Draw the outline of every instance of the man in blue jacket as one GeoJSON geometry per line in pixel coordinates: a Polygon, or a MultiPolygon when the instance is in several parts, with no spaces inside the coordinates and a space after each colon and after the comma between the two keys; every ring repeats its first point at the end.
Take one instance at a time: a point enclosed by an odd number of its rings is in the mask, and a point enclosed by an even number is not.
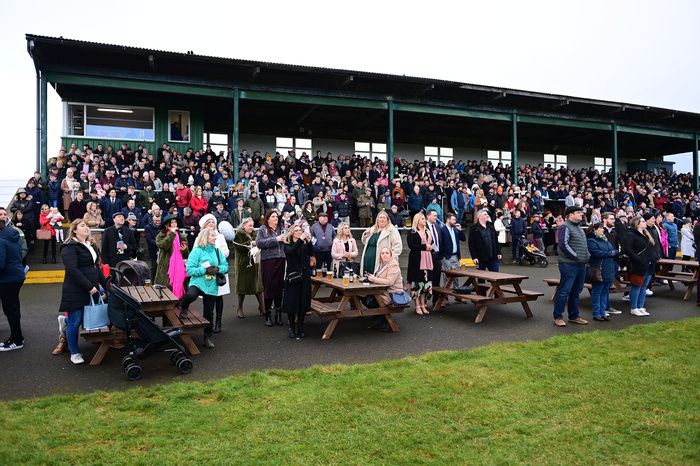
{"type": "Polygon", "coordinates": [[[514,217],[512,218],[510,228],[512,244],[512,252],[513,262],[517,262],[519,258],[519,242],[521,236],[527,236],[527,225],[525,220],[522,216],[520,209],[516,209],[514,212],[514,217]]]}
{"type": "Polygon", "coordinates": [[[463,187],[459,187],[458,189],[454,190],[451,196],[451,206],[456,215],[456,220],[458,224],[461,224],[466,207],[467,203],[466,198],[463,191],[463,187]]]}
{"type": "Polygon", "coordinates": [[[0,351],[10,351],[23,348],[24,342],[20,321],[21,317],[20,308],[19,292],[25,278],[24,268],[22,264],[22,251],[19,234],[16,229],[8,226],[6,218],[1,218],[0,223],[0,300],[10,328],[10,337],[0,344],[0,351]]]}
{"type": "MultiPolygon", "coordinates": [[[[461,258],[460,242],[466,241],[465,234],[461,226],[457,221],[457,217],[452,213],[446,213],[445,222],[440,229],[440,240],[439,242],[442,246],[442,269],[447,270],[456,269],[460,267],[459,263],[461,258]]],[[[454,280],[454,288],[458,287],[457,280],[454,280]]]]}
{"type": "Polygon", "coordinates": [[[677,224],[675,222],[675,218],[674,214],[669,212],[670,213],[666,213],[665,217],[662,223],[662,226],[667,233],[668,237],[668,259],[676,259],[676,255],[679,244],[679,236],[677,224]]]}

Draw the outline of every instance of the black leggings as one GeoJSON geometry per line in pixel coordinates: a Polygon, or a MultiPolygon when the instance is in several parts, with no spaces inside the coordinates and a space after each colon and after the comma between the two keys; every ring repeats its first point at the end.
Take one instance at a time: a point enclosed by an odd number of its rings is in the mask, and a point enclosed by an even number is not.
{"type": "Polygon", "coordinates": [[[196,300],[199,296],[203,296],[203,316],[209,323],[204,329],[204,337],[211,337],[213,333],[213,329],[212,325],[214,308],[218,297],[206,294],[196,286],[189,286],[187,292],[183,297],[181,303],[181,308],[187,310],[190,304],[196,300]]]}
{"type": "Polygon", "coordinates": [[[56,242],[55,237],[50,238],[52,239],[47,240],[43,240],[43,258],[47,258],[49,243],[51,244],[52,255],[52,259],[56,257],[56,242]]]}
{"type": "Polygon", "coordinates": [[[266,312],[271,312],[273,303],[274,301],[274,306],[276,310],[276,312],[281,312],[283,295],[281,294],[272,298],[268,299],[267,297],[265,300],[265,306],[266,312]]]}

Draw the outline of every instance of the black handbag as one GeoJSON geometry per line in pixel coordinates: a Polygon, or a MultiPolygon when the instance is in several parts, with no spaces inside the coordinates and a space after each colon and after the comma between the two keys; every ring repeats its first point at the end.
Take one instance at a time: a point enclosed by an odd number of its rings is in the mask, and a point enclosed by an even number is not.
{"type": "MultiPolygon", "coordinates": [[[[217,286],[225,286],[227,282],[227,279],[225,274],[218,272],[217,272],[216,276],[216,280],[217,286]]],[[[220,250],[216,249],[217,259],[220,265],[221,261],[219,251],[220,250]]]]}
{"type": "Polygon", "coordinates": [[[599,283],[603,282],[602,274],[602,270],[599,266],[597,267],[588,267],[586,273],[586,283],[599,283]]]}
{"type": "Polygon", "coordinates": [[[355,275],[359,276],[360,272],[360,265],[358,262],[348,261],[340,261],[337,268],[337,277],[342,277],[346,272],[348,273],[352,272],[355,275]]]}
{"type": "Polygon", "coordinates": [[[302,280],[302,276],[300,272],[292,272],[287,275],[286,279],[287,283],[291,285],[295,285],[301,282],[302,280]]]}

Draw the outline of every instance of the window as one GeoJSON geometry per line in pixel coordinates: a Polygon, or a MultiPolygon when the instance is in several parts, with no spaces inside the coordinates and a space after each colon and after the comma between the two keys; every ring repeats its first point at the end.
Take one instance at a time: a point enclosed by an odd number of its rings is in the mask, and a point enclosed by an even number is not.
{"type": "Polygon", "coordinates": [[[356,142],[355,143],[355,154],[362,157],[366,157],[371,159],[378,158],[383,161],[386,161],[387,157],[386,143],[356,142]]]}
{"type": "Polygon", "coordinates": [[[154,141],[154,112],[152,108],[134,107],[124,107],[120,106],[68,103],[66,107],[65,116],[66,114],[65,129],[66,136],[78,136],[94,138],[143,141],[154,141]]]}
{"type": "Polygon", "coordinates": [[[169,110],[168,114],[169,124],[169,142],[190,142],[190,114],[188,111],[174,110],[169,110]]]}
{"type": "Polygon", "coordinates": [[[568,168],[568,159],[567,155],[553,154],[544,154],[544,163],[553,165],[556,168],[568,168]]]}
{"type": "Polygon", "coordinates": [[[289,150],[294,150],[297,158],[301,157],[304,152],[311,157],[313,156],[312,149],[312,139],[296,138],[276,137],[276,151],[285,156],[286,156],[289,150]]]}
{"type": "Polygon", "coordinates": [[[442,162],[446,163],[453,160],[453,148],[445,147],[425,146],[424,155],[425,153],[424,160],[427,161],[433,161],[442,162]]]}
{"type": "Polygon", "coordinates": [[[594,161],[595,169],[602,173],[606,173],[612,169],[612,159],[603,157],[594,157],[594,161]]]}
{"type": "Polygon", "coordinates": [[[212,151],[218,154],[222,151],[227,155],[229,143],[228,145],[229,138],[228,134],[210,133],[203,133],[203,148],[206,148],[207,145],[211,145],[212,151]]]}
{"type": "Polygon", "coordinates": [[[501,162],[504,166],[506,165],[510,165],[512,160],[512,155],[510,151],[487,150],[487,157],[488,161],[495,165],[501,162]]]}

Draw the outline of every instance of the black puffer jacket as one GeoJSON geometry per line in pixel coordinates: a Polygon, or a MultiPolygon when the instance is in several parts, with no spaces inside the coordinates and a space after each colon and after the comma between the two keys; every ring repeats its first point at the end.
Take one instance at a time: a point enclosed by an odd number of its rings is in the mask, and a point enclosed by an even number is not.
{"type": "Polygon", "coordinates": [[[101,283],[106,289],[106,281],[99,269],[99,255],[98,248],[94,248],[97,253],[97,259],[94,260],[88,248],[76,240],[72,240],[62,246],[61,251],[62,260],[65,266],[65,278],[63,283],[61,301],[59,308],[59,312],[72,312],[78,310],[82,310],[84,306],[90,303],[90,296],[89,291],[94,287],[99,288],[101,283]]]}
{"type": "Polygon", "coordinates": [[[637,275],[643,276],[653,271],[655,267],[655,258],[656,254],[653,246],[645,235],[635,230],[630,230],[625,236],[622,245],[623,252],[630,258],[628,272],[637,275]]]}

